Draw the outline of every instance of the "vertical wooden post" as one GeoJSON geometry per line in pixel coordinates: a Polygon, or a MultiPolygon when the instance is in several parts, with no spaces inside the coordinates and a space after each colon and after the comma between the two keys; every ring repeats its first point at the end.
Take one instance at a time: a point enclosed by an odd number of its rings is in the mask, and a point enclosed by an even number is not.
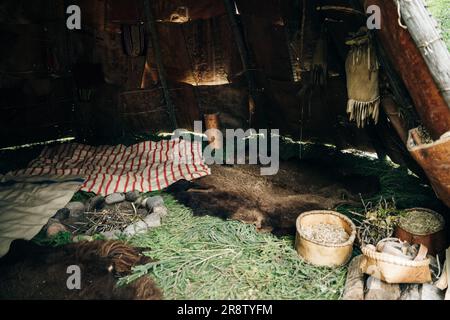
{"type": "Polygon", "coordinates": [[[399,0],[397,3],[402,17],[405,22],[410,34],[421,53],[439,89],[449,108],[450,108],[450,53],[439,31],[436,27],[437,23],[426,8],[424,2],[420,0],[414,1],[406,0],[399,0]]]}
{"type": "Polygon", "coordinates": [[[160,80],[168,112],[172,127],[172,129],[176,129],[178,126],[175,113],[175,109],[171,98],[167,80],[166,72],[163,64],[162,59],[161,49],[159,45],[159,39],[153,14],[150,4],[150,0],[144,0],[144,7],[146,16],[146,20],[148,28],[150,32],[151,37],[151,41],[154,52],[155,57],[160,80]]]}
{"type": "Polygon", "coordinates": [[[254,121],[254,116],[258,107],[260,107],[260,94],[258,91],[255,78],[250,65],[250,59],[244,40],[243,36],[239,27],[237,18],[235,12],[234,0],[224,0],[224,4],[230,23],[239,53],[245,74],[247,79],[250,98],[249,109],[249,124],[251,128],[254,121]]]}

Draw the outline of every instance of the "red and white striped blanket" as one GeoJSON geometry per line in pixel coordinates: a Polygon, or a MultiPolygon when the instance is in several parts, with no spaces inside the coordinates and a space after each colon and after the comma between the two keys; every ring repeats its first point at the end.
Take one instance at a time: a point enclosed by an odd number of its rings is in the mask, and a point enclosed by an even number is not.
{"type": "Polygon", "coordinates": [[[147,141],[127,147],[123,145],[111,146],[100,146],[96,147],[74,143],[62,145],[55,147],[45,147],[40,156],[31,162],[28,168],[17,171],[12,175],[32,175],[80,176],[86,179],[80,190],[106,195],[116,192],[140,191],[145,192],[164,189],[175,182],[182,179],[191,180],[211,174],[210,169],[203,161],[201,143],[179,140],[147,141]]]}

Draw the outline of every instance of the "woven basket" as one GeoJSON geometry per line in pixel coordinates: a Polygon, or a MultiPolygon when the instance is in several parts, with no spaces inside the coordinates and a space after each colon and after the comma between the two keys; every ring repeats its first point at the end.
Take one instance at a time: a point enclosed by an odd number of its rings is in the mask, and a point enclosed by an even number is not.
{"type": "Polygon", "coordinates": [[[297,218],[296,225],[297,230],[295,246],[297,251],[301,257],[310,263],[319,266],[335,267],[343,265],[347,263],[351,256],[356,235],[356,227],[352,221],[347,217],[337,212],[322,210],[304,212],[297,218]],[[339,225],[343,227],[350,237],[345,243],[339,244],[325,244],[310,240],[303,236],[301,230],[301,226],[319,224],[321,223],[339,225]]]}
{"type": "Polygon", "coordinates": [[[375,251],[364,246],[362,249],[364,256],[361,262],[360,268],[364,273],[391,284],[400,284],[404,283],[413,284],[418,284],[427,283],[432,281],[430,268],[429,265],[431,260],[427,259],[420,261],[415,261],[407,260],[391,255],[375,251]]]}

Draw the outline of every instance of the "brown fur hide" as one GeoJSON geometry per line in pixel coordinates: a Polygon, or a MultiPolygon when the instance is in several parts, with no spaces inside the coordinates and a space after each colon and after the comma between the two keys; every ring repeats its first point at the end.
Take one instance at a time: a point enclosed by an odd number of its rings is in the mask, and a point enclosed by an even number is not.
{"type": "Polygon", "coordinates": [[[113,300],[117,299],[132,300],[155,300],[162,299],[162,294],[150,277],[144,277],[127,286],[116,287],[118,277],[130,274],[132,266],[146,263],[150,260],[145,257],[136,249],[118,241],[105,241],[83,242],[55,248],[42,247],[30,242],[20,240],[14,242],[9,253],[0,260],[0,299],[24,299],[67,300],[72,299],[87,300],[113,300]],[[66,283],[71,274],[67,274],[67,268],[72,265],[78,265],[81,270],[81,290],[68,290],[66,283]]]}

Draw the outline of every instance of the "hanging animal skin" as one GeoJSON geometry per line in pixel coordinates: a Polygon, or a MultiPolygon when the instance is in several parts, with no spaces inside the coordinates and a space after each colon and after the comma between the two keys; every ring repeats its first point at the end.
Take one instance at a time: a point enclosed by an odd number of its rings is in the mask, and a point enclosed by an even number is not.
{"type": "Polygon", "coordinates": [[[313,57],[312,76],[312,82],[314,86],[325,87],[327,82],[328,74],[328,50],[327,35],[325,25],[322,29],[321,35],[316,46],[313,57]]]}
{"type": "Polygon", "coordinates": [[[347,56],[346,65],[347,84],[348,96],[347,112],[351,121],[355,121],[359,128],[363,127],[372,120],[376,124],[379,118],[380,100],[379,85],[378,78],[379,66],[374,49],[367,35],[346,42],[352,46],[347,56]]]}
{"type": "Polygon", "coordinates": [[[145,32],[143,24],[122,24],[122,33],[123,37],[124,49],[125,53],[129,56],[136,57],[143,55],[145,51],[145,32]]]}

